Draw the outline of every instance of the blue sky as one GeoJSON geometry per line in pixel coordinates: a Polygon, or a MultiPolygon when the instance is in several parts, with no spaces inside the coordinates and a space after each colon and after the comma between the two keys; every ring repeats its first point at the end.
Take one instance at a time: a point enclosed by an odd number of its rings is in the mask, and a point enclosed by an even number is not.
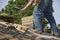
{"type": "MultiPolygon", "coordinates": [[[[53,7],[55,12],[53,14],[55,18],[57,24],[60,24],[60,17],[59,19],[60,15],[60,0],[53,0],[53,7]]],[[[0,10],[5,7],[5,5],[9,4],[8,3],[8,0],[0,0],[0,10]]]]}
{"type": "Polygon", "coordinates": [[[5,7],[5,5],[9,4],[8,3],[8,0],[0,0],[0,10],[5,7]]]}

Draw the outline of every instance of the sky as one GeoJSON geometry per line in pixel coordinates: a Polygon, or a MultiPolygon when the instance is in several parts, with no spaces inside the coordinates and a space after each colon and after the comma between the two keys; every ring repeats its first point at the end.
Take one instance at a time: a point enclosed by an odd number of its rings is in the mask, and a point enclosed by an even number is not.
{"type": "Polygon", "coordinates": [[[5,7],[5,5],[9,4],[8,3],[8,0],[0,0],[0,10],[5,7]]]}
{"type": "Polygon", "coordinates": [[[53,3],[54,13],[53,13],[57,24],[60,24],[60,0],[53,0],[53,3]]]}
{"type": "MultiPolygon", "coordinates": [[[[60,17],[59,19],[60,15],[60,0],[53,0],[53,4],[54,12],[53,14],[55,18],[57,24],[60,24],[60,17]]],[[[8,0],[0,0],[0,10],[5,7],[8,3],[8,0]]]]}

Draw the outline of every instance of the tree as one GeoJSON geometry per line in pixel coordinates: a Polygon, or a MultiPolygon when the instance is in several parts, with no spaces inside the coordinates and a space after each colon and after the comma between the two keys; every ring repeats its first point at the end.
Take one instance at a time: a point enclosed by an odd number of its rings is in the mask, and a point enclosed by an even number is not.
{"type": "Polygon", "coordinates": [[[21,18],[32,14],[33,6],[27,10],[24,14],[20,15],[22,14],[18,14],[21,12],[19,12],[21,8],[23,8],[26,4],[28,1],[29,0],[10,0],[9,2],[8,0],[8,5],[4,6],[6,7],[2,9],[1,12],[3,13],[7,13],[16,17],[17,17],[16,21],[14,22],[21,24],[21,18]]]}
{"type": "Polygon", "coordinates": [[[2,13],[0,10],[0,15],[2,13]]]}
{"type": "Polygon", "coordinates": [[[60,24],[58,24],[58,28],[60,29],[60,24]]]}

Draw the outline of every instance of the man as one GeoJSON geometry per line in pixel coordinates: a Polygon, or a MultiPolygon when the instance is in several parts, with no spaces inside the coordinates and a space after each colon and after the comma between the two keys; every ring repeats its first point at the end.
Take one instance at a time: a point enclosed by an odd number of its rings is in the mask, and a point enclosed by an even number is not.
{"type": "MultiPolygon", "coordinates": [[[[52,5],[52,2],[54,1],[50,0],[39,0],[37,4],[36,4],[33,12],[33,16],[35,29],[39,31],[41,34],[43,31],[43,29],[41,21],[42,16],[43,12],[46,19],[47,19],[51,26],[51,28],[53,31],[54,35],[59,36],[60,36],[59,33],[59,31],[57,27],[56,28],[56,23],[52,13],[54,12],[52,5]]],[[[26,9],[30,7],[33,3],[34,0],[30,0],[26,6],[22,9],[21,8],[21,13],[25,12],[26,9]]]]}

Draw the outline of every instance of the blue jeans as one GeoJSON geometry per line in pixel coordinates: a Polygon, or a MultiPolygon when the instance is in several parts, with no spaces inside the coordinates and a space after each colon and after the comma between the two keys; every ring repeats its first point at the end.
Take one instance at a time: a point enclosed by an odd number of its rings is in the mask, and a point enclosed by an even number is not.
{"type": "Polygon", "coordinates": [[[36,5],[33,12],[33,16],[35,29],[41,32],[43,31],[42,23],[41,22],[42,14],[44,13],[45,18],[47,19],[50,24],[51,28],[52,29],[54,33],[58,33],[58,28],[56,27],[56,23],[52,13],[54,12],[52,11],[51,10],[52,6],[51,8],[50,6],[46,8],[42,11],[42,10],[38,8],[38,5],[36,5]]]}

